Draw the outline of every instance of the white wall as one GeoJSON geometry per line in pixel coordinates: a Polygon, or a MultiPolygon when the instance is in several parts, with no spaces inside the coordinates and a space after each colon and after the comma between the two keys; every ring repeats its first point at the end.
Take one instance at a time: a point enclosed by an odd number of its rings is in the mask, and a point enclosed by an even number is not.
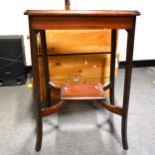
{"type": "MultiPolygon", "coordinates": [[[[149,0],[148,1],[136,0],[71,0],[71,9],[74,10],[130,10],[139,10],[142,15],[137,18],[136,31],[135,43],[134,54],[134,60],[140,60],[155,59],[155,48],[154,44],[155,26],[155,22],[153,16],[155,12],[153,1],[149,0]]],[[[6,1],[1,1],[0,8],[0,20],[1,18],[0,27],[0,35],[24,35],[24,40],[26,55],[26,61],[27,65],[31,65],[30,50],[29,40],[27,40],[27,35],[29,34],[28,25],[28,21],[27,16],[22,15],[26,9],[43,9],[60,10],[64,10],[64,0],[12,0],[14,1],[8,0],[4,0],[6,1]]],[[[120,31],[119,38],[119,43],[118,47],[120,54],[120,60],[125,60],[125,51],[126,35],[126,31],[120,31]]]]}
{"type": "Polygon", "coordinates": [[[26,60],[26,65],[31,65],[30,45],[29,41],[27,38],[27,37],[29,34],[28,19],[26,15],[24,15],[25,10],[30,9],[48,9],[63,10],[64,8],[64,0],[3,0],[5,1],[0,1],[0,35],[24,35],[24,40],[26,60]]]}
{"type": "MultiPolygon", "coordinates": [[[[86,10],[84,9],[95,10],[137,10],[141,12],[141,16],[137,17],[136,27],[135,42],[134,55],[133,59],[136,60],[143,60],[154,59],[155,61],[155,45],[154,47],[155,41],[154,37],[155,33],[155,16],[154,18],[155,12],[154,5],[154,1],[148,0],[149,1],[141,0],[72,0],[72,9],[80,9],[86,10]]],[[[125,60],[126,54],[125,56],[126,46],[126,32],[122,30],[119,33],[119,39],[118,50],[120,53],[120,61],[125,60]]]]}

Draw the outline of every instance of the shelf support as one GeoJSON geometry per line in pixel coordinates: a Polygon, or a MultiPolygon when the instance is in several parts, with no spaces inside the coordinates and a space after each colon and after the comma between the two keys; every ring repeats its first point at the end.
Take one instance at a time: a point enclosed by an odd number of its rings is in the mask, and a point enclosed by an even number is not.
{"type": "Polygon", "coordinates": [[[42,109],[42,115],[43,117],[48,116],[53,113],[56,112],[64,107],[64,101],[59,101],[59,102],[51,107],[42,109]]]}
{"type": "Polygon", "coordinates": [[[123,116],[123,108],[121,107],[110,104],[109,104],[104,100],[100,100],[102,101],[97,101],[101,103],[104,108],[113,113],[117,114],[121,116],[123,116]]]}

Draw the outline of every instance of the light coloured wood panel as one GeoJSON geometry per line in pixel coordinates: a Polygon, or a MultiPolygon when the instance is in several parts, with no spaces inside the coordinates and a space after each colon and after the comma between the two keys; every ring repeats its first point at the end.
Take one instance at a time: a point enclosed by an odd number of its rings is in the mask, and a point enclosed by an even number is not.
{"type": "MultiPolygon", "coordinates": [[[[96,55],[98,56],[93,56],[87,57],[86,61],[82,56],[78,56],[78,58],[74,59],[71,57],[73,59],[63,59],[63,57],[50,57],[49,59],[50,79],[56,86],[61,87],[62,84],[84,83],[89,83],[87,84],[93,83],[91,84],[100,83],[104,84],[109,81],[110,67],[109,69],[110,63],[110,57],[106,55],[107,56],[103,55],[102,56],[96,55]],[[79,59],[78,61],[75,59],[79,59]]],[[[44,82],[43,73],[42,62],[42,58],[39,58],[40,70],[41,94],[43,101],[44,99],[45,93],[44,82]]],[[[54,91],[53,93],[53,97],[57,99],[58,97],[56,93],[54,91]]],[[[117,67],[115,71],[117,75],[118,69],[117,67]]],[[[108,95],[108,90],[106,93],[107,97],[108,95]]],[[[117,61],[118,64],[118,58],[116,61],[117,61]]]]}
{"type": "MultiPolygon", "coordinates": [[[[56,56],[48,57],[49,65],[50,76],[50,80],[54,83],[59,87],[63,84],[84,83],[105,83],[109,81],[110,67],[110,55],[96,54],[96,55],[66,56],[56,56]]],[[[70,30],[47,30],[46,33],[47,44],[48,54],[55,53],[68,53],[73,52],[77,53],[90,52],[96,53],[94,52],[110,51],[111,34],[111,30],[76,30],[78,31],[70,30]]],[[[42,61],[40,56],[39,60],[41,91],[41,97],[43,101],[45,97],[44,77],[43,74],[42,61]]],[[[53,91],[51,95],[54,99],[59,98],[58,94],[53,91]]],[[[118,54],[116,62],[118,63],[118,54]]],[[[105,94],[108,95],[108,90],[105,94]]],[[[118,71],[116,68],[116,72],[118,71]]]]}
{"type": "Polygon", "coordinates": [[[82,52],[97,52],[110,51],[111,34],[111,30],[70,30],[58,30],[60,31],[54,30],[48,30],[46,31],[47,45],[48,53],[66,53],[73,52],[77,53],[82,52]]]}
{"type": "Polygon", "coordinates": [[[109,68],[110,56],[106,55],[91,55],[87,56],[71,56],[53,57],[49,57],[49,61],[50,75],[52,81],[58,79],[71,79],[74,81],[75,81],[81,78],[89,79],[90,78],[99,78],[100,80],[100,82],[103,77],[109,77],[110,72],[109,74],[110,69],[109,68]]]}

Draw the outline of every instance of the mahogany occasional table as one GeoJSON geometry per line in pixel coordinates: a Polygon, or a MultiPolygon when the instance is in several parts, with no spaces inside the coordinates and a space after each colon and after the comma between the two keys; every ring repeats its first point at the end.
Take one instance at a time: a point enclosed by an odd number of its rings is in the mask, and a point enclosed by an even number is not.
{"type": "MultiPolygon", "coordinates": [[[[121,124],[122,128],[121,128],[123,148],[128,150],[127,135],[127,121],[129,100],[130,88],[131,77],[132,67],[132,62],[134,42],[135,26],[136,20],[136,16],[141,14],[137,11],[111,11],[113,10],[105,11],[63,11],[41,10],[27,10],[25,13],[29,18],[30,40],[31,44],[32,66],[33,78],[33,95],[37,110],[37,136],[36,151],[39,151],[41,149],[42,139],[42,118],[58,110],[63,107],[64,103],[70,100],[96,100],[100,102],[103,106],[105,108],[115,114],[120,115],[122,119],[121,124]],[[59,88],[55,87],[51,81],[49,81],[49,74],[48,65],[47,50],[46,43],[45,30],[68,30],[91,29],[111,29],[112,34],[111,38],[111,52],[108,54],[111,54],[110,75],[110,83],[104,87],[100,84],[84,84],[74,85],[66,84],[59,88]],[[125,75],[123,97],[123,103],[121,107],[114,105],[114,75],[115,65],[116,43],[116,30],[124,28],[127,32],[127,47],[126,54],[125,75]],[[38,48],[37,35],[40,34],[41,38],[41,45],[43,60],[45,80],[46,90],[46,99],[49,104],[50,102],[50,91],[49,87],[54,90],[61,94],[60,102],[54,105],[48,104],[48,107],[42,109],[42,105],[40,95],[40,86],[38,56],[38,48]],[[110,104],[105,100],[104,91],[106,89],[110,89],[110,104]],[[87,91],[87,93],[82,94],[82,90],[87,91]]],[[[107,52],[99,52],[99,54],[103,54],[107,52]]],[[[70,53],[73,55],[78,53],[70,53]]],[[[91,53],[85,53],[88,54],[93,54],[91,53]]],[[[66,56],[68,55],[66,52],[66,56]]]]}

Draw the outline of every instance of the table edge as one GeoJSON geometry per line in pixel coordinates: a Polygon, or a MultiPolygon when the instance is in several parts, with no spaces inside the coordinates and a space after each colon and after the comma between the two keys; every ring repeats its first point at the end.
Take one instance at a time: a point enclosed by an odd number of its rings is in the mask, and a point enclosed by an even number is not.
{"type": "Polygon", "coordinates": [[[26,10],[24,14],[26,15],[33,16],[139,16],[140,14],[140,12],[136,10],[72,10],[66,11],[68,10],[26,10]]]}

